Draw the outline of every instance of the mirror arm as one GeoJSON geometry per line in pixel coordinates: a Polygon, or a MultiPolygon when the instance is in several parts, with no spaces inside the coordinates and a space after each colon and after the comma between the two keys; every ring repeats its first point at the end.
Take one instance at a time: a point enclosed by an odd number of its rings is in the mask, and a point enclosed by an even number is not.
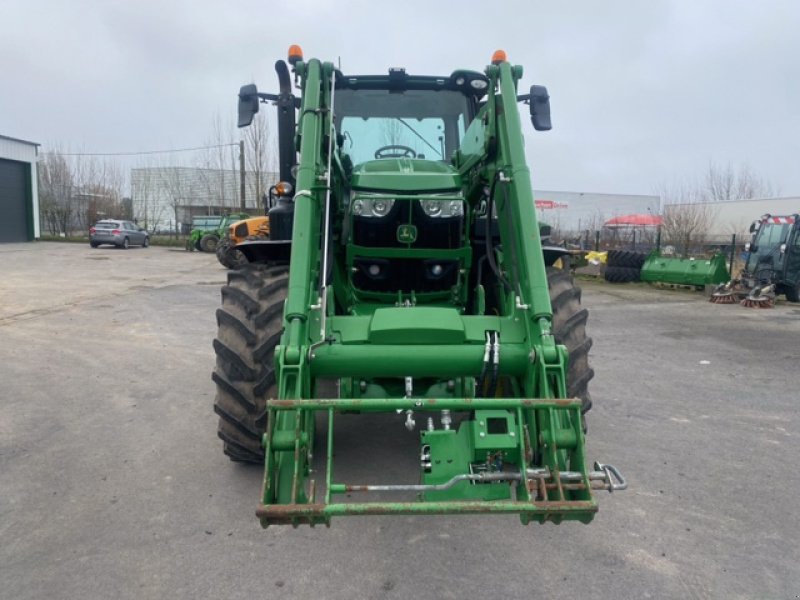
{"type": "Polygon", "coordinates": [[[516,99],[518,103],[519,102],[524,102],[525,104],[529,104],[530,100],[530,94],[526,94],[522,95],[517,95],[516,99]]]}

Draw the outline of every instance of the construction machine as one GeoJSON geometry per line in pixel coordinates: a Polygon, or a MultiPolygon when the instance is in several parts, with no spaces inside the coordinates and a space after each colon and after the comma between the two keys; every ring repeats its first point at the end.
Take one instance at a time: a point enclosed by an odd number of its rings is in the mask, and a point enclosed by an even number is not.
{"type": "MultiPolygon", "coordinates": [[[[269,239],[270,231],[269,217],[267,213],[263,216],[251,217],[231,223],[216,248],[216,255],[219,262],[228,269],[234,269],[244,266],[248,261],[244,254],[239,251],[236,246],[246,240],[256,240],[269,239]]],[[[270,190],[270,197],[273,193],[275,185],[270,190]]],[[[268,207],[265,201],[265,206],[268,207]]]]}
{"type": "Polygon", "coordinates": [[[709,301],[720,304],[732,304],[738,302],[747,307],[770,308],[774,306],[776,295],[784,294],[789,302],[800,302],[800,214],[778,216],[766,214],[753,222],[750,227],[751,239],[745,246],[747,257],[745,265],[739,277],[716,287],[709,301]]]}
{"type": "Polygon", "coordinates": [[[217,315],[215,408],[225,452],[232,460],[264,464],[263,486],[256,513],[262,524],[329,524],[334,515],[512,513],[527,522],[591,521],[598,508],[594,490],[624,490],[628,485],[618,469],[605,463],[587,467],[583,413],[590,408],[587,315],[569,272],[551,266],[567,251],[541,245],[518,105],[527,104],[535,130],[550,130],[549,95],[542,85],[517,92],[524,71],[498,50],[483,72],[459,69],[443,76],[417,76],[395,67],[380,75],[346,75],[331,63],[305,58],[295,45],[287,62],[276,62],[280,93],[264,94],[250,83],[239,92],[239,127],[249,126],[261,102],[277,105],[281,187],[269,214],[270,238],[243,241],[235,246],[249,261],[243,268],[229,272],[217,315]],[[394,455],[390,466],[379,466],[384,442],[396,431],[411,447],[408,453],[394,455]],[[292,77],[301,96],[293,95],[292,77]],[[367,446],[377,436],[379,448],[367,446]]]}
{"type": "Polygon", "coordinates": [[[225,234],[230,224],[251,217],[246,213],[233,213],[222,216],[202,216],[193,218],[192,225],[192,229],[186,240],[185,248],[190,251],[197,250],[205,252],[215,252],[220,240],[225,234]]]}

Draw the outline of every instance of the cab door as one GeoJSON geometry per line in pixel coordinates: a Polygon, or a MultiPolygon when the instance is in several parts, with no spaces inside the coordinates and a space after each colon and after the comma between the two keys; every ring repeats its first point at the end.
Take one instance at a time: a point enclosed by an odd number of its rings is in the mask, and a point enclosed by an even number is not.
{"type": "Polygon", "coordinates": [[[800,219],[795,219],[790,235],[787,240],[786,257],[784,276],[785,283],[788,285],[796,285],[800,280],[800,219]]]}

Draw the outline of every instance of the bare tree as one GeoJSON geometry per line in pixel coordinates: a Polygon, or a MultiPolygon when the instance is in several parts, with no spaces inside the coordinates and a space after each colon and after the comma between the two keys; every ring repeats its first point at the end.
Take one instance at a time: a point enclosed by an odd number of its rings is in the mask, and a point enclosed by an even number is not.
{"type": "Polygon", "coordinates": [[[711,162],[705,176],[702,188],[703,200],[710,202],[714,202],[771,197],[778,193],[769,182],[757,174],[747,164],[741,164],[737,171],[729,163],[723,167],[711,162]]]}
{"type": "Polygon", "coordinates": [[[263,112],[258,112],[251,125],[243,130],[243,136],[245,147],[245,158],[247,174],[247,184],[251,197],[255,198],[257,204],[266,193],[272,183],[270,179],[277,170],[276,150],[267,115],[263,112]]]}
{"type": "Polygon", "coordinates": [[[662,228],[663,235],[666,242],[681,247],[683,256],[688,256],[692,243],[698,244],[703,242],[718,209],[703,202],[702,189],[698,186],[691,183],[672,185],[661,185],[660,194],[664,202],[664,210],[662,228]]]}
{"type": "Polygon", "coordinates": [[[79,229],[85,230],[93,223],[100,218],[120,218],[122,214],[122,206],[121,201],[125,178],[120,165],[112,160],[100,160],[95,157],[76,156],[71,162],[71,167],[75,189],[75,221],[79,229]]]}
{"type": "Polygon", "coordinates": [[[208,203],[227,209],[238,206],[239,185],[236,175],[238,168],[238,145],[234,140],[232,133],[234,129],[232,121],[224,121],[218,111],[213,118],[211,136],[205,141],[208,148],[200,158],[199,166],[207,171],[201,171],[209,198],[208,203]]]}
{"type": "Polygon", "coordinates": [[[46,226],[52,235],[66,234],[69,230],[74,211],[73,200],[73,193],[75,184],[70,166],[68,162],[61,152],[54,150],[43,154],[42,159],[38,165],[40,211],[46,226]]]}

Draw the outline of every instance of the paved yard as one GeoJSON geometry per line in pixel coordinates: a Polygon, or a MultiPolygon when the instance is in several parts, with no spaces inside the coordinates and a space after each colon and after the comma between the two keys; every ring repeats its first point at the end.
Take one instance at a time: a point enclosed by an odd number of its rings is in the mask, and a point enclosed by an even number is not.
{"type": "MultiPolygon", "coordinates": [[[[0,599],[59,598],[481,598],[794,598],[800,595],[800,523],[791,515],[800,490],[800,432],[799,421],[800,306],[781,302],[773,311],[707,304],[701,294],[582,281],[593,347],[595,409],[589,415],[588,456],[617,464],[630,480],[628,492],[600,495],[601,509],[592,525],[520,526],[515,516],[354,518],[334,520],[332,528],[260,528],[254,516],[262,471],[232,464],[223,456],[212,410],[215,316],[225,272],[213,256],[163,248],[119,250],[69,244],[37,243],[0,246],[0,599]]],[[[417,446],[398,420],[343,418],[336,429],[342,452],[358,454],[412,481],[416,458],[396,455],[417,446]],[[366,450],[346,444],[347,433],[356,429],[374,444],[366,450]]]]}

